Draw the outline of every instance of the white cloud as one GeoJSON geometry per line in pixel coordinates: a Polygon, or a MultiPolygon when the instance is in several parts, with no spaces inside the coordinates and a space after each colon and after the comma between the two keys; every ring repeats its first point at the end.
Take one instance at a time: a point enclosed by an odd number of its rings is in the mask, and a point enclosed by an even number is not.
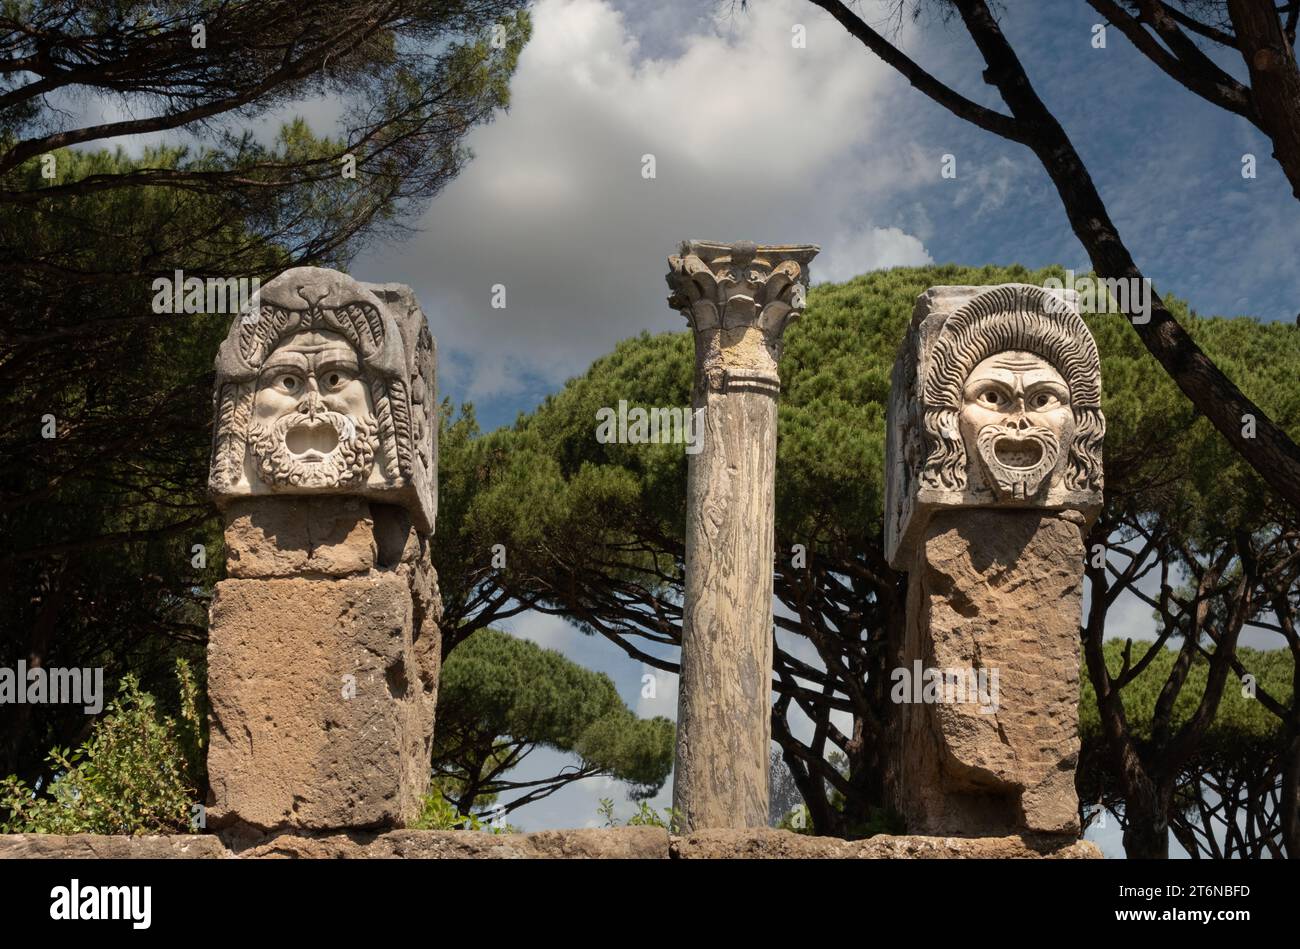
{"type": "Polygon", "coordinates": [[[842,232],[823,246],[823,251],[816,260],[816,281],[842,282],[867,270],[900,266],[921,266],[934,262],[918,238],[893,227],[887,228],[873,228],[864,232],[842,232]]]}
{"type": "Polygon", "coordinates": [[[869,269],[930,260],[919,239],[868,217],[875,197],[913,184],[917,170],[897,137],[882,145],[891,100],[904,86],[829,18],[794,0],[767,0],[728,20],[724,29],[700,29],[657,56],[646,56],[623,16],[604,0],[541,0],[533,11],[534,33],[512,82],[512,111],[469,138],[476,157],[431,205],[418,233],[399,245],[376,247],[352,268],[361,279],[406,281],[416,287],[444,355],[441,380],[447,391],[480,399],[558,383],[627,336],[685,327],[666,306],[665,259],[685,237],[823,243],[827,258],[813,262],[813,279],[843,278],[869,269]],[[791,24],[807,25],[807,49],[791,47],[791,24]],[[492,285],[507,286],[507,308],[491,308],[492,285]],[[642,178],[642,155],[655,156],[656,178],[642,178]]]}
{"type": "Polygon", "coordinates": [[[499,628],[521,639],[528,640],[546,649],[552,649],[565,653],[571,652],[574,646],[582,641],[581,634],[563,618],[553,615],[529,610],[498,624],[499,628]]]}

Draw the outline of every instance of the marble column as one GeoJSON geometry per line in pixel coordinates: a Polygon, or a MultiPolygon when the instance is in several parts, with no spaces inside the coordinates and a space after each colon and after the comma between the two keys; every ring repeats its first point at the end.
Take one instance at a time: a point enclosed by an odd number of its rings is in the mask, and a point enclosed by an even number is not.
{"type": "Polygon", "coordinates": [[[692,398],[703,446],[688,462],[684,606],[673,804],[683,829],[761,827],[768,823],[771,692],[773,625],[774,487],[780,358],[783,332],[803,310],[810,262],[818,251],[816,246],[689,241],[669,261],[670,306],[684,313],[694,331],[695,363],[692,398]]]}

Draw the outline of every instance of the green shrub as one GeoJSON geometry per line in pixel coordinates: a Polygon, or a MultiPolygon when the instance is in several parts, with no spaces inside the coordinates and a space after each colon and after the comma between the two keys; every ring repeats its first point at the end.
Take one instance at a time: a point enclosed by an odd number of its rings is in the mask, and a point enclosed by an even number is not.
{"type": "MultiPolygon", "coordinates": [[[[642,799],[639,803],[639,810],[624,822],[624,826],[647,826],[664,828],[673,833],[678,833],[681,823],[681,813],[670,807],[664,808],[662,815],[642,799]]],[[[597,809],[598,814],[605,819],[605,827],[621,826],[614,812],[614,800],[609,798],[602,798],[597,809]]]]}
{"type": "Polygon", "coordinates": [[[124,676],[118,696],[93,725],[90,737],[75,750],[54,747],[46,757],[56,774],[45,788],[33,788],[13,774],[0,782],[0,813],[9,812],[0,830],[7,833],[102,834],[184,833],[193,829],[202,763],[203,721],[198,705],[199,688],[187,663],[179,659],[176,672],[180,683],[180,721],[161,713],[152,694],[140,691],[136,677],[124,676]]]}
{"type": "MultiPolygon", "coordinates": [[[[519,828],[513,825],[482,820],[494,811],[490,806],[481,813],[461,814],[444,792],[444,786],[453,794],[460,790],[458,783],[454,779],[440,777],[433,780],[430,791],[423,800],[421,814],[412,827],[423,830],[460,830],[487,831],[498,834],[519,833],[519,828]]],[[[496,795],[490,795],[478,802],[489,805],[496,803],[496,795]]]]}

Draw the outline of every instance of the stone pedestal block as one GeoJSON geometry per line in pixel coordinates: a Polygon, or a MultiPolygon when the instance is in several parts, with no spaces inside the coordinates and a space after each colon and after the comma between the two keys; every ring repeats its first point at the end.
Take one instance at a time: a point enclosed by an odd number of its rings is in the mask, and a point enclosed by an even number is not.
{"type": "Polygon", "coordinates": [[[1081,611],[1083,546],[1080,514],[1028,510],[939,511],[930,520],[910,571],[906,630],[901,666],[907,675],[896,676],[893,696],[900,704],[902,759],[898,802],[910,833],[994,836],[1025,831],[1054,834],[1079,832],[1074,776],[1078,756],[1079,618],[1081,611]]]}
{"type": "Polygon", "coordinates": [[[236,578],[264,578],[322,574],[330,576],[344,576],[367,572],[377,564],[378,551],[370,505],[364,498],[340,496],[318,498],[244,499],[232,502],[225,511],[225,547],[227,574],[236,578]]]}
{"type": "Polygon", "coordinates": [[[208,762],[211,784],[209,823],[216,828],[240,823],[259,828],[327,829],[353,827],[402,827],[416,818],[427,787],[439,658],[439,639],[433,615],[414,586],[416,568],[405,563],[396,569],[339,578],[229,579],[218,583],[211,613],[208,671],[212,713],[208,762]]]}

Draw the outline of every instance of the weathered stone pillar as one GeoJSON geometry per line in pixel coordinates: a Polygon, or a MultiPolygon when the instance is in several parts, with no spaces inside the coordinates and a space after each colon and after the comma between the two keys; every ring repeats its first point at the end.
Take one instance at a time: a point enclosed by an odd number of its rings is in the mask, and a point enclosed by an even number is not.
{"type": "Polygon", "coordinates": [[[1079,630],[1086,530],[1102,504],[1102,417],[1098,353],[1072,294],[1025,285],[993,287],[934,287],[920,297],[894,369],[888,423],[885,546],[892,567],[909,572],[906,628],[891,682],[891,697],[898,705],[888,786],[910,833],[997,836],[1020,832],[1078,834],[1074,775],[1078,753],[1079,630]]]}
{"type": "Polygon", "coordinates": [[[416,816],[427,786],[440,654],[440,600],[428,550],[436,513],[437,425],[435,347],[418,304],[408,286],[363,284],[332,270],[298,267],[262,287],[256,309],[236,318],[217,358],[216,407],[209,488],[224,516],[228,578],[218,584],[211,609],[208,653],[210,826],[294,830],[404,826],[416,816]]]}
{"type": "Polygon", "coordinates": [[[686,829],[767,826],[773,620],[774,489],[779,361],[783,330],[803,310],[809,263],[819,249],[814,246],[769,246],[692,241],[683,244],[679,256],[669,257],[670,306],[685,313],[695,333],[696,358],[692,397],[703,445],[689,460],[686,514],[685,589],[673,803],[686,829]]]}

